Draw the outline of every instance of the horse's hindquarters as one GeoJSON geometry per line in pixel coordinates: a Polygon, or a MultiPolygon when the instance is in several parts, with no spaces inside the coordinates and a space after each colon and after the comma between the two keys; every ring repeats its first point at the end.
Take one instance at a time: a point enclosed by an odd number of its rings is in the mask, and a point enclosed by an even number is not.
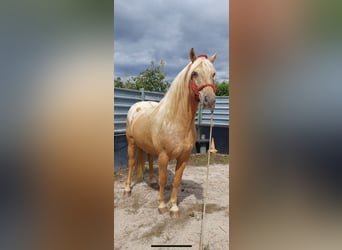
{"type": "Polygon", "coordinates": [[[130,141],[145,152],[157,156],[158,152],[153,144],[152,137],[152,133],[156,132],[151,130],[156,119],[154,110],[158,106],[158,102],[146,101],[141,101],[143,102],[138,102],[133,105],[129,110],[127,115],[126,130],[126,134],[128,141],[130,141]]]}

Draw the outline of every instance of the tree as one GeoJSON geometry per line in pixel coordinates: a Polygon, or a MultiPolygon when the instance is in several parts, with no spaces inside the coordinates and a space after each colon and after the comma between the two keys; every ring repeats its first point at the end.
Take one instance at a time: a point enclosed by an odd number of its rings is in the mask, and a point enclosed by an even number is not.
{"type": "Polygon", "coordinates": [[[139,74],[139,76],[133,78],[136,85],[137,89],[143,88],[148,91],[165,92],[166,92],[170,85],[166,80],[165,82],[166,74],[162,72],[163,69],[165,64],[162,60],[159,65],[155,66],[154,62],[152,61],[149,67],[144,71],[139,74]]]}
{"type": "Polygon", "coordinates": [[[223,81],[220,83],[216,82],[218,83],[215,84],[217,89],[216,96],[229,96],[229,82],[223,81]]]}
{"type": "Polygon", "coordinates": [[[130,76],[127,74],[124,76],[126,77],[125,88],[132,89],[140,89],[138,88],[137,88],[134,78],[130,76]]]}
{"type": "Polygon", "coordinates": [[[124,83],[120,77],[117,77],[114,81],[114,86],[120,88],[124,88],[124,83]]]}
{"type": "Polygon", "coordinates": [[[143,87],[146,91],[166,92],[170,86],[169,82],[165,80],[166,74],[162,72],[165,64],[162,60],[159,65],[155,65],[152,60],[149,67],[138,75],[133,77],[126,74],[126,80],[124,84],[120,77],[118,77],[114,80],[114,86],[116,87],[132,89],[138,90],[143,87]]]}

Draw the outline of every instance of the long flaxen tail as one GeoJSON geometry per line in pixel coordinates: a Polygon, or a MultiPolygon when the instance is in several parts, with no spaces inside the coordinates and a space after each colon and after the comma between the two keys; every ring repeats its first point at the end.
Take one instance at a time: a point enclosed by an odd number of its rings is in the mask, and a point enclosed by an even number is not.
{"type": "Polygon", "coordinates": [[[138,182],[143,180],[145,167],[145,152],[139,148],[137,148],[136,165],[135,170],[136,168],[136,181],[138,182]]]}

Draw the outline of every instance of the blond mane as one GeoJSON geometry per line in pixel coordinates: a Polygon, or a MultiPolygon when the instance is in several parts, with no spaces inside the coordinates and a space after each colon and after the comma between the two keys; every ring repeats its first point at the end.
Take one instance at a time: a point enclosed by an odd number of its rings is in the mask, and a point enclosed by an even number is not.
{"type": "Polygon", "coordinates": [[[194,63],[190,62],[176,77],[173,81],[169,89],[163,98],[160,102],[159,109],[163,118],[172,121],[179,112],[185,112],[189,111],[191,106],[189,97],[190,93],[190,88],[189,84],[192,70],[193,72],[198,66],[207,59],[202,58],[198,58],[194,63]]]}

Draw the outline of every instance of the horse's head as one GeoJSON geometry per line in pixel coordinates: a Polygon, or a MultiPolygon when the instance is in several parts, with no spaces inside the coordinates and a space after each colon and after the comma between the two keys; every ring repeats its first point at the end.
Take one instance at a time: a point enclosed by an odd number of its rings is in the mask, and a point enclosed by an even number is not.
{"type": "Polygon", "coordinates": [[[192,62],[190,70],[190,86],[192,90],[197,101],[199,101],[203,106],[203,108],[214,109],[215,105],[216,89],[214,77],[215,77],[216,71],[213,64],[216,58],[216,53],[209,58],[205,55],[196,56],[195,52],[193,48],[191,48],[190,53],[190,59],[192,62]]]}

